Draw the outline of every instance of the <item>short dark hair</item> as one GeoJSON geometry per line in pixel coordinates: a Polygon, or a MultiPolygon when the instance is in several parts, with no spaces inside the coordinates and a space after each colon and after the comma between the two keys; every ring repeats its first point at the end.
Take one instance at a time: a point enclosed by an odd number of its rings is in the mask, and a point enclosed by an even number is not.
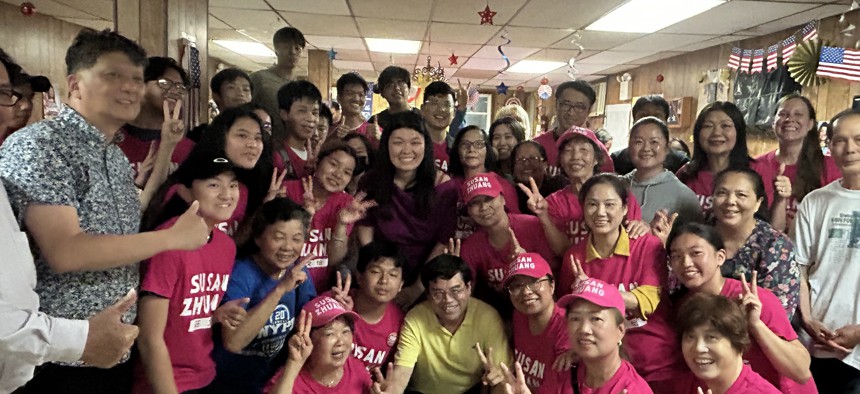
{"type": "Polygon", "coordinates": [[[669,141],[670,144],[674,142],[678,142],[681,146],[682,149],[688,158],[691,154],[688,144],[682,139],[677,137],[672,137],[669,141]]]}
{"type": "Polygon", "coordinates": [[[392,260],[396,268],[400,268],[405,267],[407,262],[405,256],[401,253],[397,244],[383,240],[378,239],[360,248],[357,263],[357,272],[364,273],[370,263],[380,260],[384,258],[388,258],[392,260]]]}
{"type": "Polygon", "coordinates": [[[765,221],[770,221],[769,208],[768,210],[769,204],[768,197],[765,191],[765,186],[761,175],[753,169],[746,167],[730,167],[720,172],[714,177],[713,186],[714,190],[716,190],[717,185],[721,184],[725,179],[727,175],[734,173],[743,175],[751,182],[756,199],[760,198],[762,199],[762,203],[759,209],[755,214],[755,217],[765,221]]]}
{"type": "Polygon", "coordinates": [[[82,69],[87,69],[93,67],[101,56],[113,52],[120,52],[126,55],[133,64],[144,68],[147,63],[147,56],[145,50],[135,42],[115,32],[108,30],[98,31],[88,28],[84,28],[79,32],[66,52],[65,59],[67,75],[70,75],[82,69]]]}
{"type": "Polygon", "coordinates": [[[676,317],[675,325],[680,342],[686,333],[704,325],[710,325],[730,342],[732,347],[740,354],[744,353],[749,347],[751,343],[749,336],[746,315],[737,303],[721,295],[714,295],[701,292],[691,295],[681,304],[676,317]]]}
{"type": "Polygon", "coordinates": [[[353,72],[349,72],[341,75],[338,79],[336,83],[336,90],[339,97],[341,95],[346,86],[356,84],[361,86],[365,94],[369,89],[368,83],[366,81],[362,76],[357,73],[353,72]]]}
{"type": "Polygon", "coordinates": [[[652,116],[648,116],[641,119],[635,122],[631,128],[630,133],[630,138],[632,138],[634,133],[641,127],[645,125],[653,125],[657,126],[664,138],[667,142],[667,145],[670,141],[670,131],[667,125],[663,121],[658,118],[652,116]]]}
{"type": "Polygon", "coordinates": [[[442,254],[429,261],[422,267],[420,275],[423,286],[424,284],[425,291],[429,291],[429,284],[439,279],[448,280],[454,277],[459,272],[462,276],[463,280],[466,284],[470,284],[472,280],[472,272],[470,267],[462,258],[448,254],[442,254]]]}
{"type": "Polygon", "coordinates": [[[447,83],[443,81],[434,81],[427,85],[424,89],[423,102],[426,103],[429,98],[434,96],[441,95],[451,95],[452,101],[456,102],[456,93],[451,86],[447,83]]]}
{"type": "MultiPolygon", "coordinates": [[[[511,152],[510,160],[512,170],[516,164],[516,158],[519,150],[523,147],[529,145],[534,146],[538,151],[544,162],[548,161],[548,157],[545,149],[542,144],[539,143],[532,140],[525,140],[516,144],[513,148],[511,152]]],[[[517,179],[513,179],[517,182],[523,182],[527,183],[530,181],[527,179],[523,180],[517,179]]],[[[513,171],[512,174],[513,177],[513,171]]]]}
{"type": "Polygon", "coordinates": [[[320,120],[324,118],[328,121],[329,126],[331,126],[333,122],[333,115],[331,110],[327,104],[323,103],[320,106],[319,116],[320,120]]]}
{"type": "Polygon", "coordinates": [[[594,131],[595,136],[605,147],[607,143],[613,140],[613,137],[609,131],[603,128],[601,128],[594,131]]]}
{"type": "Polygon", "coordinates": [[[276,198],[261,205],[258,210],[254,213],[250,222],[250,236],[239,248],[238,256],[246,257],[259,252],[259,248],[254,240],[262,235],[265,231],[267,227],[280,221],[300,220],[306,232],[310,225],[311,215],[301,206],[288,198],[282,197],[276,197],[276,198]]]}
{"type": "Polygon", "coordinates": [[[560,97],[565,90],[572,89],[577,91],[581,93],[586,96],[589,101],[589,106],[593,106],[596,101],[596,94],[593,88],[586,82],[579,80],[574,81],[568,81],[561,84],[556,88],[556,97],[560,97]]]}
{"type": "Polygon", "coordinates": [[[7,52],[0,48],[0,61],[6,69],[9,76],[10,81],[10,85],[14,84],[16,80],[20,79],[21,74],[22,70],[21,66],[17,64],[7,52]]]}
{"type": "Polygon", "coordinates": [[[147,64],[144,70],[144,81],[147,82],[161,79],[168,69],[174,69],[180,75],[183,85],[188,86],[190,85],[190,80],[186,71],[181,67],[177,61],[169,57],[149,57],[147,64]]]}
{"type": "Polygon", "coordinates": [[[387,66],[380,74],[377,83],[374,88],[374,92],[378,94],[382,93],[388,84],[395,80],[403,80],[411,89],[411,77],[409,71],[404,68],[397,66],[387,66]]]}
{"type": "Polygon", "coordinates": [[[525,128],[524,124],[514,118],[510,116],[505,116],[493,121],[489,129],[488,138],[491,142],[495,133],[496,128],[501,125],[505,125],[511,130],[513,135],[518,143],[525,140],[525,128]]]}
{"type": "Polygon", "coordinates": [[[603,173],[590,177],[583,185],[578,196],[581,206],[585,206],[585,201],[586,197],[592,188],[597,185],[604,184],[611,185],[619,196],[623,206],[627,206],[628,194],[629,194],[628,187],[629,183],[624,181],[623,178],[612,173],[603,173]]]}
{"type": "Polygon", "coordinates": [[[277,97],[279,109],[289,111],[293,103],[307,98],[317,103],[322,107],[322,96],[320,90],[311,82],[304,80],[298,80],[296,81],[292,81],[282,86],[277,93],[277,97]]]}
{"type": "Polygon", "coordinates": [[[334,153],[340,151],[345,153],[352,157],[356,165],[358,165],[359,159],[354,149],[352,149],[346,142],[336,139],[329,142],[323,142],[323,145],[320,149],[317,160],[317,164],[325,158],[334,153]]]}
{"type": "Polygon", "coordinates": [[[485,144],[485,156],[484,167],[487,172],[493,172],[497,170],[497,159],[487,134],[478,126],[471,125],[459,130],[449,151],[449,170],[452,175],[457,176],[465,176],[465,169],[462,163],[462,159],[459,152],[459,147],[467,133],[471,131],[478,131],[480,134],[485,144]]]}
{"type": "Polygon", "coordinates": [[[291,27],[284,27],[278,30],[277,30],[273,37],[273,45],[277,45],[281,43],[292,43],[300,45],[304,49],[306,45],[306,40],[304,36],[301,31],[295,28],[291,27]]]}
{"type": "Polygon", "coordinates": [[[670,109],[669,104],[665,98],[659,95],[647,95],[639,97],[633,106],[631,112],[634,117],[640,111],[645,107],[649,105],[659,107],[667,118],[670,113],[670,109]]]}
{"type": "Polygon", "coordinates": [[[212,93],[221,95],[221,89],[223,84],[232,82],[240,78],[247,80],[251,88],[251,92],[253,93],[254,87],[249,75],[240,69],[234,68],[227,68],[220,71],[213,76],[210,82],[210,88],[212,93]]]}

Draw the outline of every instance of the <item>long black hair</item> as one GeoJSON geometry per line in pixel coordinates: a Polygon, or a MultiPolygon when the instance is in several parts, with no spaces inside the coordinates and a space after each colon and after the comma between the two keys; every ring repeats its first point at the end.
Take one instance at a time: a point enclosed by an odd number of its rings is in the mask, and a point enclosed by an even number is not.
{"type": "Polygon", "coordinates": [[[449,170],[452,175],[461,177],[465,175],[465,171],[459,151],[459,147],[463,139],[467,132],[475,130],[479,131],[484,142],[486,154],[484,164],[485,172],[494,172],[498,170],[497,159],[487,135],[482,129],[476,126],[467,126],[458,133],[449,151],[449,170]]]}
{"type": "Polygon", "coordinates": [[[736,133],[736,139],[735,144],[729,155],[729,167],[749,167],[752,160],[749,156],[746,138],[746,125],[743,114],[739,108],[734,104],[730,102],[723,102],[717,101],[706,106],[699,114],[696,120],[693,131],[693,154],[691,160],[686,166],[685,170],[680,174],[679,179],[683,182],[696,178],[701,170],[705,169],[708,163],[708,158],[706,153],[701,146],[701,132],[707,117],[710,113],[717,111],[725,113],[732,120],[736,133]]]}
{"type": "Polygon", "coordinates": [[[436,175],[436,169],[434,161],[433,144],[431,137],[425,127],[423,117],[411,111],[406,111],[390,115],[388,127],[382,134],[376,161],[373,168],[362,180],[359,189],[366,192],[368,197],[379,204],[377,214],[387,215],[386,209],[391,201],[395,186],[394,181],[396,169],[390,159],[389,148],[389,141],[393,132],[399,129],[410,129],[419,133],[424,138],[424,157],[418,167],[415,181],[410,190],[416,203],[416,213],[419,217],[426,218],[429,213],[434,195],[436,175]]]}

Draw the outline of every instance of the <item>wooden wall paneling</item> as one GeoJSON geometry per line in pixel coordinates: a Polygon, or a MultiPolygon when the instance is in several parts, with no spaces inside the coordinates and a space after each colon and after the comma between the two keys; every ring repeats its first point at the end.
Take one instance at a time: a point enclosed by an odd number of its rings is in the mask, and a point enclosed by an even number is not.
{"type": "Polygon", "coordinates": [[[140,28],[141,8],[141,0],[115,0],[114,5],[114,30],[127,37],[137,42],[140,42],[141,34],[140,28]]]}

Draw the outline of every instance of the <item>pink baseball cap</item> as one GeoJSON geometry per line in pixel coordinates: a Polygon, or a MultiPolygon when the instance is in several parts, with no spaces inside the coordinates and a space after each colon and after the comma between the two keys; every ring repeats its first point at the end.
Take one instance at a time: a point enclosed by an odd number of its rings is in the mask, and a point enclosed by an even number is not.
{"type": "Polygon", "coordinates": [[[594,152],[602,156],[602,162],[600,170],[602,172],[614,172],[614,164],[604,144],[598,140],[594,132],[589,129],[576,126],[572,126],[561,135],[557,141],[556,145],[560,152],[561,146],[566,143],[569,139],[579,136],[589,139],[592,142],[600,149],[600,152],[594,152]]]}
{"type": "Polygon", "coordinates": [[[464,202],[467,204],[474,198],[478,196],[486,196],[492,198],[494,198],[502,194],[502,188],[495,176],[489,173],[482,174],[479,174],[467,180],[464,184],[463,188],[464,202]]]}
{"type": "Polygon", "coordinates": [[[542,256],[536,253],[524,253],[517,256],[516,260],[509,265],[508,271],[503,281],[502,285],[505,286],[512,280],[515,275],[522,275],[537,279],[543,277],[552,273],[548,264],[542,256]]]}
{"type": "Polygon", "coordinates": [[[331,322],[341,315],[346,315],[354,321],[360,319],[360,316],[355,312],[345,309],[341,303],[334,299],[326,295],[321,295],[306,303],[302,309],[310,313],[312,318],[312,327],[317,328],[325,325],[331,322]]]}
{"type": "Polygon", "coordinates": [[[571,294],[566,295],[559,299],[558,304],[561,308],[566,308],[577,299],[583,299],[604,308],[616,308],[624,317],[626,308],[624,301],[617,287],[597,279],[590,278],[579,283],[571,294]]]}

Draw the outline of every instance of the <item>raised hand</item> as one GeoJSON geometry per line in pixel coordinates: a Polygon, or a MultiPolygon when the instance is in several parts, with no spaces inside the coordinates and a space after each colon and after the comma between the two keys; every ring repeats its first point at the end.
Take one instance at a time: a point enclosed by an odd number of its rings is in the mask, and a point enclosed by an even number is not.
{"type": "Polygon", "coordinates": [[[662,243],[665,244],[676,220],[679,215],[677,212],[669,216],[667,209],[661,209],[656,212],[651,224],[651,233],[655,236],[661,239],[662,243]]]}
{"type": "Polygon", "coordinates": [[[303,193],[303,206],[306,211],[312,216],[314,215],[317,209],[317,202],[313,192],[313,188],[314,184],[312,176],[307,176],[302,179],[303,193]]]}
{"type": "Polygon", "coordinates": [[[366,217],[367,211],[378,204],[373,200],[364,200],[368,195],[364,192],[358,192],[350,204],[345,206],[338,212],[338,217],[341,224],[348,225],[353,224],[366,217]]]}
{"type": "Polygon", "coordinates": [[[379,141],[381,140],[381,135],[382,131],[378,124],[378,119],[376,115],[373,115],[367,120],[366,133],[368,137],[372,140],[379,141]]]}
{"type": "Polygon", "coordinates": [[[786,176],[783,175],[785,171],[785,164],[780,164],[779,170],[777,175],[774,180],[775,199],[787,199],[791,197],[792,193],[792,187],[790,179],[786,176]]]}
{"type": "Polygon", "coordinates": [[[741,277],[743,292],[739,297],[743,308],[746,312],[749,326],[752,327],[759,322],[761,318],[762,304],[758,296],[757,275],[757,271],[753,270],[752,273],[751,282],[747,284],[746,277],[747,276],[742,274],[741,277]]]}
{"type": "Polygon", "coordinates": [[[500,366],[505,379],[505,390],[507,394],[531,394],[530,390],[527,385],[521,365],[518,361],[514,363],[514,372],[512,373],[511,371],[503,361],[500,366]]]}
{"type": "Polygon", "coordinates": [[[548,214],[548,204],[545,199],[541,194],[537,185],[533,178],[529,177],[530,186],[528,187],[519,182],[518,187],[524,192],[528,199],[527,201],[527,205],[532,212],[538,217],[543,218],[548,214]]]}
{"type": "Polygon", "coordinates": [[[346,310],[353,310],[354,306],[353,298],[349,294],[351,287],[351,276],[348,272],[344,281],[342,277],[340,270],[336,274],[336,285],[332,289],[332,298],[341,303],[346,310]]]}
{"type": "Polygon", "coordinates": [[[171,249],[176,250],[195,250],[204,245],[208,242],[212,229],[198,213],[199,207],[199,202],[195,200],[189,207],[176,221],[168,230],[172,235],[168,238],[173,244],[171,249]]]}
{"type": "Polygon", "coordinates": [[[466,109],[468,101],[468,91],[471,86],[471,81],[468,82],[466,88],[463,87],[461,82],[458,77],[457,105],[458,109],[462,111],[466,109]]]}
{"type": "Polygon", "coordinates": [[[286,169],[279,174],[278,168],[274,168],[271,179],[269,189],[265,198],[264,202],[270,201],[277,197],[286,197],[286,188],[283,184],[284,179],[288,172],[286,169]]]}
{"type": "Polygon", "coordinates": [[[290,339],[288,343],[288,359],[303,364],[313,351],[313,345],[310,336],[310,332],[312,328],[312,321],[309,311],[301,310],[296,327],[296,332],[290,339]]]}
{"type": "Polygon", "coordinates": [[[515,260],[519,255],[527,252],[520,244],[512,228],[509,227],[508,230],[511,236],[511,240],[513,247],[512,252],[510,258],[511,261],[515,260]]]}
{"type": "Polygon", "coordinates": [[[712,394],[712,392],[709,388],[707,391],[704,391],[701,387],[697,387],[697,394],[712,394]]]}
{"type": "Polygon", "coordinates": [[[625,228],[630,238],[634,239],[644,235],[651,231],[649,224],[641,220],[626,220],[625,228]]]}
{"type": "Polygon", "coordinates": [[[572,253],[570,256],[570,262],[572,269],[574,280],[571,286],[571,291],[575,290],[576,288],[581,282],[589,279],[589,276],[587,275],[582,267],[581,263],[572,253]]]}
{"type": "MultiPolygon", "coordinates": [[[[387,380],[383,374],[378,366],[371,369],[372,378],[374,382],[371,388],[374,394],[386,394],[389,385],[387,380]]],[[[389,362],[387,370],[390,375],[394,369],[393,363],[389,362]]]]}
{"type": "Polygon", "coordinates": [[[137,326],[123,323],[121,319],[124,313],[137,303],[137,294],[132,288],[122,299],[98,313],[88,319],[89,328],[81,360],[87,365],[102,368],[109,368],[115,366],[130,349],[138,335],[139,331],[137,326]]]}
{"type": "Polygon", "coordinates": [[[486,355],[484,353],[480,344],[481,343],[476,343],[475,347],[477,351],[479,358],[483,365],[484,369],[484,373],[482,379],[482,384],[491,387],[504,382],[504,375],[502,371],[499,367],[494,366],[492,362],[493,358],[493,351],[492,347],[488,347],[486,355]]]}
{"type": "Polygon", "coordinates": [[[164,119],[161,130],[161,145],[174,146],[181,141],[184,136],[185,127],[184,123],[180,118],[181,114],[182,102],[181,100],[177,100],[174,108],[170,109],[169,101],[165,100],[163,102],[163,113],[164,119]]]}
{"type": "Polygon", "coordinates": [[[223,304],[215,310],[213,317],[215,321],[220,323],[231,330],[235,330],[245,319],[247,313],[245,306],[250,302],[250,298],[245,298],[232,300],[223,304]]]}
{"type": "Polygon", "coordinates": [[[279,285],[287,292],[292,291],[308,279],[307,273],[303,269],[316,257],[313,253],[301,258],[301,259],[290,268],[284,271],[283,272],[280,278],[279,285]]]}
{"type": "Polygon", "coordinates": [[[460,257],[461,247],[461,240],[459,239],[449,238],[448,245],[444,250],[442,254],[448,254],[453,256],[460,257]]]}
{"type": "Polygon", "coordinates": [[[351,130],[346,126],[345,121],[345,117],[342,117],[340,121],[337,125],[335,131],[336,135],[339,139],[343,139],[348,135],[351,130]]]}
{"type": "Polygon", "coordinates": [[[156,156],[157,149],[156,148],[156,144],[153,140],[149,146],[147,155],[143,161],[139,165],[137,170],[137,174],[134,181],[136,186],[140,188],[144,188],[149,177],[150,173],[154,167],[156,156]]]}

